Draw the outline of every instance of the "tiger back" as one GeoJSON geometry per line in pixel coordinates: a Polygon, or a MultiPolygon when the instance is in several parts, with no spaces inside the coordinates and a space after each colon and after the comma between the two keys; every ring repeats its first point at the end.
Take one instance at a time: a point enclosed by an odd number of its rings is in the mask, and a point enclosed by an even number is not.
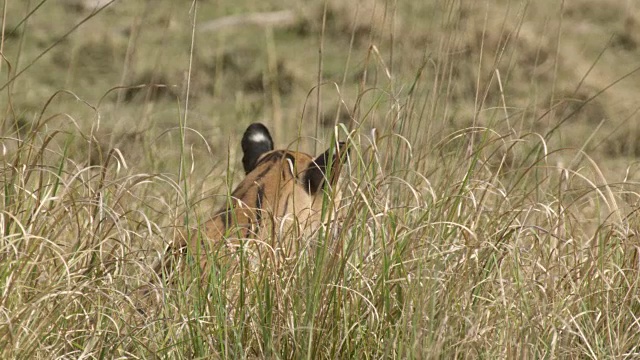
{"type": "Polygon", "coordinates": [[[335,149],[330,149],[315,158],[306,153],[288,150],[274,150],[273,141],[267,128],[259,123],[253,123],[246,129],[241,142],[243,153],[242,162],[246,176],[235,189],[222,208],[201,226],[182,229],[177,237],[181,249],[188,248],[192,254],[200,254],[200,266],[206,267],[207,259],[211,252],[222,247],[232,250],[243,245],[248,241],[259,242],[265,250],[274,254],[287,256],[296,252],[300,235],[313,231],[337,209],[341,196],[336,187],[339,173],[347,156],[346,143],[338,143],[335,149]],[[323,201],[326,206],[323,213],[323,201]]]}

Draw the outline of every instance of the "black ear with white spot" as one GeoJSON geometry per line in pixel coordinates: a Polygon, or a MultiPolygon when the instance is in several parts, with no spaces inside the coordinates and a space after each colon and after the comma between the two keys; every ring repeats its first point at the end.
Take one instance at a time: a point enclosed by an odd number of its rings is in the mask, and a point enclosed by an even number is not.
{"type": "Polygon", "coordinates": [[[267,128],[262,123],[253,123],[246,129],[241,142],[242,149],[244,154],[242,160],[244,169],[246,174],[252,171],[256,167],[258,159],[265,153],[273,150],[273,142],[270,134],[267,128]]]}
{"type": "Polygon", "coordinates": [[[305,172],[303,178],[303,185],[308,192],[312,195],[316,194],[320,190],[327,179],[327,171],[329,167],[331,167],[332,179],[337,179],[337,175],[336,171],[340,171],[339,167],[340,163],[337,159],[345,160],[348,152],[344,142],[340,142],[334,150],[330,149],[313,160],[305,172]],[[339,153],[341,157],[337,157],[339,153]]]}

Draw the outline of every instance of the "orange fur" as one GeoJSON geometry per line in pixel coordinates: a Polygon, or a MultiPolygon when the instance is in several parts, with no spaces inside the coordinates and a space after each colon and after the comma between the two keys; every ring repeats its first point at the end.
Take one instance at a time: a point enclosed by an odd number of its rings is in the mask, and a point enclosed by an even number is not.
{"type": "MultiPolygon", "coordinates": [[[[231,249],[248,240],[256,240],[268,246],[272,253],[281,252],[288,254],[297,248],[295,239],[286,243],[281,243],[282,238],[315,230],[322,220],[322,211],[325,189],[331,189],[335,187],[342,162],[347,158],[336,154],[345,154],[346,147],[343,143],[333,151],[329,150],[315,159],[308,154],[286,150],[274,150],[270,136],[265,127],[260,124],[253,124],[246,131],[242,143],[245,154],[243,161],[247,175],[234,190],[226,204],[199,228],[181,229],[176,239],[181,254],[186,247],[193,254],[200,254],[200,264],[204,268],[210,251],[221,248],[220,245],[231,249]],[[327,184],[326,171],[327,165],[332,167],[332,175],[327,184]]],[[[333,191],[330,204],[336,204],[340,198],[339,191],[333,191]]]]}

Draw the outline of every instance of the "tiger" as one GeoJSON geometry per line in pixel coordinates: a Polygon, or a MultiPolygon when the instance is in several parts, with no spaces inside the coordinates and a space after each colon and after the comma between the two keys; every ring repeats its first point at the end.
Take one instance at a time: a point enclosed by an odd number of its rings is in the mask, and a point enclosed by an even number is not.
{"type": "Polygon", "coordinates": [[[191,254],[199,254],[201,268],[206,269],[207,261],[214,249],[240,247],[243,241],[254,239],[268,245],[272,253],[296,250],[296,245],[288,246],[279,242],[285,234],[293,238],[297,234],[312,232],[333,214],[337,213],[337,208],[342,197],[337,185],[340,172],[347,159],[348,149],[346,142],[337,142],[335,148],[330,148],[315,158],[307,153],[283,149],[274,149],[274,142],[268,129],[264,124],[257,122],[248,126],[243,135],[241,145],[243,154],[242,161],[245,177],[231,193],[225,204],[208,220],[199,225],[179,228],[173,248],[183,255],[187,249],[191,254]]]}

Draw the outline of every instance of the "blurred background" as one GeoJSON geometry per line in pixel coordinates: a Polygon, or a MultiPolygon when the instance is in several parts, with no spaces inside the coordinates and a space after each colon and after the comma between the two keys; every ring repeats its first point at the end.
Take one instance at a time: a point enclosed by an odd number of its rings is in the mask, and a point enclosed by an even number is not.
{"type": "Polygon", "coordinates": [[[104,161],[104,152],[118,147],[131,165],[146,171],[172,171],[180,153],[180,121],[186,126],[186,144],[195,159],[209,169],[226,160],[230,149],[233,161],[243,129],[253,121],[263,121],[271,128],[278,146],[287,146],[300,135],[300,146],[311,153],[322,150],[335,123],[367,131],[374,127],[406,136],[415,146],[428,146],[447,133],[474,126],[488,127],[503,135],[533,132],[544,135],[554,129],[548,140],[558,147],[575,147],[600,160],[608,171],[621,172],[640,155],[639,135],[640,51],[640,4],[634,1],[587,0],[557,1],[381,1],[223,0],[186,1],[166,0],[128,1],[82,0],[38,1],[5,1],[1,101],[5,108],[3,134],[23,137],[37,122],[47,118],[47,129],[59,129],[73,135],[65,139],[70,157],[94,164],[104,161]],[[401,125],[390,110],[396,105],[420,120],[421,126],[401,125]],[[415,99],[409,107],[404,99],[415,99]]]}

